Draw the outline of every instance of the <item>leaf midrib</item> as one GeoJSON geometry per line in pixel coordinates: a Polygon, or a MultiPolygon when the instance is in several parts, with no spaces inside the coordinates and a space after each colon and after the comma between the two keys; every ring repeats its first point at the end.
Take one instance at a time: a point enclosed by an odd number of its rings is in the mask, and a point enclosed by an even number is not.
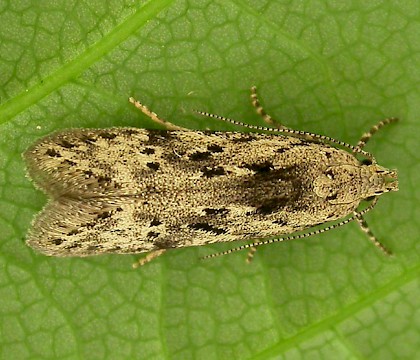
{"type": "Polygon", "coordinates": [[[341,308],[334,314],[324,319],[305,328],[293,336],[285,338],[280,341],[275,345],[253,356],[253,359],[264,359],[271,358],[279,354],[283,354],[288,350],[295,347],[309,339],[319,335],[323,332],[335,328],[347,319],[378,301],[383,299],[388,295],[394,292],[398,289],[419,277],[420,271],[420,264],[406,270],[389,282],[371,292],[357,301],[345,307],[341,308]]]}
{"type": "Polygon", "coordinates": [[[15,116],[20,113],[72,79],[77,77],[86,69],[112,50],[149,21],[155,18],[157,14],[173,3],[173,0],[161,0],[159,1],[150,1],[139,9],[92,46],[88,48],[81,54],[58,69],[39,83],[16,96],[0,106],[0,124],[7,122],[15,116]]]}

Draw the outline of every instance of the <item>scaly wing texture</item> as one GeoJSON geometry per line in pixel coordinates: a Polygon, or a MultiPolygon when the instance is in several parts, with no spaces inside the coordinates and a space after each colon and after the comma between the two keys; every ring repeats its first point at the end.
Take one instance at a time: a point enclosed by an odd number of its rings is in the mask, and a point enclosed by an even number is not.
{"type": "Polygon", "coordinates": [[[28,244],[49,255],[70,256],[83,256],[110,253],[139,253],[164,248],[177,248],[238,240],[261,238],[289,233],[349,215],[359,203],[333,204],[314,193],[314,184],[330,165],[357,163],[356,159],[346,152],[324,145],[288,137],[262,134],[223,133],[183,131],[172,132],[127,128],[98,130],[86,130],[76,129],[50,135],[31,146],[24,154],[30,176],[53,199],[35,220],[28,237],[28,244]]]}

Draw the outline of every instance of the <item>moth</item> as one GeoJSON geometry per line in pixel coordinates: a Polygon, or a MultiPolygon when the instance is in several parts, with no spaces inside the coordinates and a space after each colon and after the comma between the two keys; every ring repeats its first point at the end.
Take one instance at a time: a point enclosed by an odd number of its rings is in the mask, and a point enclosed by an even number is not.
{"type": "Polygon", "coordinates": [[[379,128],[397,120],[392,118],[381,121],[362,137],[356,147],[325,136],[287,128],[276,121],[263,110],[253,86],[251,96],[252,104],[267,123],[278,128],[255,127],[207,113],[202,114],[254,129],[252,133],[207,131],[193,131],[178,127],[161,119],[138,101],[130,97],[130,102],[155,121],[166,126],[167,130],[150,130],[135,128],[73,129],[56,132],[41,139],[28,148],[23,155],[29,176],[38,188],[49,196],[49,201],[42,211],[36,216],[28,233],[26,244],[45,255],[66,257],[75,256],[80,257],[103,254],[127,254],[150,253],[139,262],[143,264],[169,249],[241,240],[270,239],[241,246],[237,249],[250,248],[271,242],[307,237],[356,220],[374,243],[385,251],[385,247],[373,236],[363,218],[364,214],[374,206],[379,195],[398,190],[397,172],[378,165],[374,157],[363,149],[367,141],[379,128]],[[304,234],[280,237],[340,219],[338,223],[304,234]],[[369,199],[370,205],[362,209],[360,203],[369,199]]]}

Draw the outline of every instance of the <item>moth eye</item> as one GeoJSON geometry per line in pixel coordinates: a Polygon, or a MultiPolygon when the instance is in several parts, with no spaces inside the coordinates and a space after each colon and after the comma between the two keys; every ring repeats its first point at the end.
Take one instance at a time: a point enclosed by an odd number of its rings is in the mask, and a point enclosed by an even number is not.
{"type": "Polygon", "coordinates": [[[372,163],[373,162],[369,159],[363,159],[362,162],[363,165],[371,165],[372,163]]]}

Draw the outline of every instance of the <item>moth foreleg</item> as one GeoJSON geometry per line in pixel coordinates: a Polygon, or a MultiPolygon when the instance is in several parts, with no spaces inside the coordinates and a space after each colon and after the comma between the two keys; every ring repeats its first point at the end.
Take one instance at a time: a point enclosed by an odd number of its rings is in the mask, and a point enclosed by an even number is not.
{"type": "Polygon", "coordinates": [[[150,110],[144,105],[132,97],[130,97],[128,101],[134,105],[134,106],[140,110],[152,120],[157,123],[163,126],[168,130],[182,130],[187,131],[188,129],[172,124],[172,123],[162,119],[154,112],[150,110]]]}
{"type": "Polygon", "coordinates": [[[253,246],[252,246],[248,252],[247,255],[246,261],[249,265],[253,260],[253,258],[257,250],[257,248],[253,246]]]}
{"type": "Polygon", "coordinates": [[[362,230],[368,237],[371,242],[385,254],[388,255],[392,255],[392,252],[383,245],[375,236],[370,229],[367,223],[363,217],[356,212],[355,213],[356,217],[355,218],[358,224],[362,230]]]}

